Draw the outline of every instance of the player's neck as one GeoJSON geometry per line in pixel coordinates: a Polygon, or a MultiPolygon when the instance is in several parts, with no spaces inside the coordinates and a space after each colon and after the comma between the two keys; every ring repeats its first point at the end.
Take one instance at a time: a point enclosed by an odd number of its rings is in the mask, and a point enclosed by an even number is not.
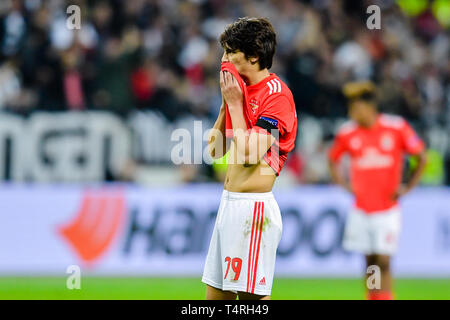
{"type": "Polygon", "coordinates": [[[367,129],[369,129],[373,127],[376,123],[377,121],[378,115],[379,114],[375,113],[370,117],[368,117],[366,121],[363,122],[365,123],[360,123],[361,126],[367,129]]]}
{"type": "Polygon", "coordinates": [[[270,73],[266,67],[265,69],[252,72],[248,73],[249,74],[242,75],[243,79],[246,83],[249,86],[254,85],[258,83],[269,76],[270,76],[270,73]]]}

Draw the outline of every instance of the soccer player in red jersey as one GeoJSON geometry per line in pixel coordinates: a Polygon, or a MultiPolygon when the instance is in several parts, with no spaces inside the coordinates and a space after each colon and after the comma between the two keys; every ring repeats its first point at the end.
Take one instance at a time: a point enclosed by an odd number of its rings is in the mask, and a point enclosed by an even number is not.
{"type": "Polygon", "coordinates": [[[209,138],[209,150],[212,157],[218,159],[228,152],[228,164],[222,197],[206,260],[202,281],[207,284],[206,299],[213,299],[260,299],[269,299],[273,280],[276,252],[281,236],[282,224],[280,211],[272,193],[272,187],[285,162],[288,153],[293,149],[297,131],[297,118],[292,93],[278,76],[268,71],[271,66],[276,44],[276,35],[270,22],[262,18],[242,18],[228,26],[219,39],[224,50],[220,75],[220,84],[223,101],[219,114],[209,138]],[[226,135],[228,126],[232,135],[226,135]],[[226,121],[228,116],[232,123],[226,121]]]}
{"type": "Polygon", "coordinates": [[[347,83],[344,87],[344,93],[349,101],[349,113],[351,120],[341,127],[329,152],[329,162],[332,179],[355,196],[355,204],[348,216],[344,234],[343,247],[348,250],[363,253],[366,258],[367,266],[375,265],[379,267],[381,272],[381,288],[368,288],[368,299],[375,300],[393,299],[392,288],[392,280],[390,270],[390,257],[396,252],[401,223],[400,210],[398,204],[398,199],[412,189],[418,183],[425,164],[425,157],[424,144],[406,121],[402,117],[377,113],[375,94],[376,89],[372,81],[347,83]],[[403,158],[405,154],[419,156],[419,165],[413,173],[406,185],[401,185],[403,158]],[[341,156],[346,153],[350,156],[351,162],[350,182],[346,181],[337,166],[341,156]]]}

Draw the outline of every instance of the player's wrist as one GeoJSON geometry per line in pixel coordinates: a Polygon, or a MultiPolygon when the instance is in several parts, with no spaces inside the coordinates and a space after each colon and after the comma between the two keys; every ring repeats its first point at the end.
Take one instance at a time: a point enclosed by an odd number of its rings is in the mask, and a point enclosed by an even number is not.
{"type": "Polygon", "coordinates": [[[405,185],[407,186],[403,186],[402,193],[403,195],[406,194],[411,191],[414,187],[414,185],[405,185]]]}
{"type": "Polygon", "coordinates": [[[353,189],[350,183],[346,183],[345,182],[344,187],[348,192],[353,193],[353,189]]]}
{"type": "Polygon", "coordinates": [[[234,113],[237,112],[242,109],[242,103],[234,102],[232,103],[228,103],[228,108],[230,112],[230,113],[234,113]]]}
{"type": "Polygon", "coordinates": [[[400,184],[399,189],[402,193],[407,192],[410,188],[411,187],[407,184],[400,184]]]}

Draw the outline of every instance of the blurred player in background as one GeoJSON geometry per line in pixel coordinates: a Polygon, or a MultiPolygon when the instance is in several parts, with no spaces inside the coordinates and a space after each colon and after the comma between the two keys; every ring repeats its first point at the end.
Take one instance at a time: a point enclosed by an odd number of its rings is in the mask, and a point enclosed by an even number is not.
{"type": "Polygon", "coordinates": [[[346,123],[340,128],[329,154],[329,160],[331,174],[333,181],[342,186],[355,196],[355,204],[348,217],[343,240],[343,247],[348,250],[363,253],[366,258],[367,266],[374,265],[379,266],[381,273],[381,288],[368,290],[368,296],[369,300],[393,299],[392,282],[390,270],[390,258],[396,251],[401,225],[401,219],[398,199],[412,189],[418,183],[425,164],[425,157],[424,144],[405,120],[401,117],[378,113],[375,98],[376,87],[370,82],[354,82],[344,85],[344,94],[348,100],[350,121],[346,123]],[[402,177],[403,157],[405,153],[419,157],[419,163],[406,185],[401,185],[402,177]],[[349,153],[351,160],[351,178],[349,183],[341,173],[337,164],[344,153],[349,153]]]}
{"type": "Polygon", "coordinates": [[[226,28],[220,39],[224,51],[220,76],[220,84],[223,102],[209,140],[210,155],[216,160],[228,152],[228,164],[222,197],[205,265],[202,281],[207,284],[206,299],[236,299],[237,294],[241,299],[269,299],[273,280],[276,251],[281,237],[282,225],[280,210],[271,191],[275,181],[283,166],[288,154],[294,147],[297,129],[296,109],[291,92],[278,76],[267,71],[271,67],[276,45],[276,35],[270,22],[261,18],[241,18],[226,28]],[[227,122],[227,116],[231,121],[227,122]]]}

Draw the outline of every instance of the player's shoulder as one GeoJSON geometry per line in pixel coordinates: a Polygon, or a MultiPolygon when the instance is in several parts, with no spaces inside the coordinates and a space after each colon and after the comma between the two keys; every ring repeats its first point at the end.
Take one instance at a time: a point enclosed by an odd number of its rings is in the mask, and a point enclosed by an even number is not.
{"type": "Polygon", "coordinates": [[[399,130],[404,128],[407,123],[405,119],[401,116],[388,114],[383,113],[379,115],[379,123],[382,127],[387,128],[399,130]]]}
{"type": "Polygon", "coordinates": [[[265,81],[264,92],[264,98],[266,99],[270,98],[271,99],[281,97],[285,97],[289,99],[289,100],[293,99],[292,93],[291,91],[285,82],[280,79],[276,74],[271,74],[271,76],[267,78],[268,79],[263,81],[265,81]]]}
{"type": "Polygon", "coordinates": [[[338,127],[337,134],[339,136],[346,136],[351,134],[357,131],[358,130],[358,126],[357,123],[352,120],[348,120],[344,122],[338,127]]]}

